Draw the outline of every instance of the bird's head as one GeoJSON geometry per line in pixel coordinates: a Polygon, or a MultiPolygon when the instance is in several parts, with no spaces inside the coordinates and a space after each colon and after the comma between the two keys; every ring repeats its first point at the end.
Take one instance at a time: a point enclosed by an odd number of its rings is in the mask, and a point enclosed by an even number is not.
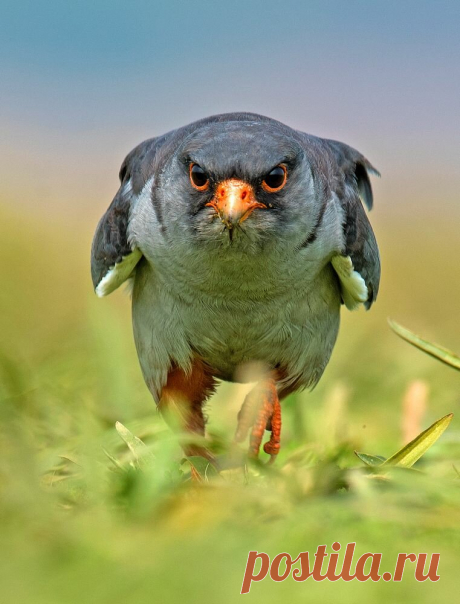
{"type": "Polygon", "coordinates": [[[306,204],[316,202],[313,194],[308,201],[312,183],[312,173],[304,151],[294,136],[290,136],[287,128],[278,127],[276,123],[236,122],[211,123],[197,129],[182,140],[161,171],[156,188],[156,203],[160,206],[166,232],[189,239],[191,244],[257,252],[264,248],[274,238],[292,237],[292,232],[299,228],[299,221],[304,223],[301,228],[302,233],[308,232],[309,222],[315,219],[314,210],[309,218],[306,204]]]}
{"type": "Polygon", "coordinates": [[[98,226],[92,247],[92,276],[100,295],[108,293],[129,277],[142,257],[160,274],[163,270],[170,280],[173,271],[177,281],[212,284],[213,292],[219,279],[226,278],[230,292],[236,284],[250,286],[252,274],[264,275],[264,292],[270,279],[274,288],[279,287],[279,276],[319,271],[336,255],[342,256],[346,249],[359,269],[373,257],[373,300],[378,286],[379,269],[377,248],[360,200],[372,208],[372,191],[368,176],[376,171],[360,152],[340,142],[318,138],[292,129],[270,118],[248,113],[234,113],[213,116],[141,143],[128,154],[120,169],[120,188],[98,226]]]}

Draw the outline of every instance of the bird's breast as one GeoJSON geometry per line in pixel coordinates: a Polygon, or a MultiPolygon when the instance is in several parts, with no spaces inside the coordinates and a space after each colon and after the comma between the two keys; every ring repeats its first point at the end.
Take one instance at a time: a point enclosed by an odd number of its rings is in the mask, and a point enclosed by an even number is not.
{"type": "Polygon", "coordinates": [[[245,273],[231,269],[206,276],[196,274],[188,276],[179,270],[174,271],[174,275],[153,269],[148,263],[144,263],[137,272],[133,296],[133,315],[135,339],[146,381],[155,379],[155,371],[163,374],[172,361],[184,367],[196,353],[223,379],[233,381],[240,367],[252,362],[261,362],[270,367],[284,367],[291,376],[302,376],[305,384],[313,382],[321,374],[329,358],[338,330],[340,298],[335,277],[327,265],[314,279],[304,273],[303,280],[287,272],[279,275],[268,275],[261,270],[245,273]]]}

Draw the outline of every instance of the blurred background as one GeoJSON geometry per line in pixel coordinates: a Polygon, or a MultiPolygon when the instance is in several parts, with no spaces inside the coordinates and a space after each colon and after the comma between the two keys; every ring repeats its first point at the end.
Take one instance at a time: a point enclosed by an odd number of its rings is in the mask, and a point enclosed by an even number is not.
{"type": "MultiPolygon", "coordinates": [[[[236,512],[215,520],[215,501],[210,506],[212,536],[206,539],[208,516],[195,518],[195,509],[181,508],[179,525],[167,524],[173,543],[161,531],[151,507],[128,527],[110,510],[113,500],[91,498],[98,491],[101,439],[115,437],[114,421],[136,426],[140,434],[160,425],[139,370],[131,334],[129,297],[123,291],[99,301],[92,292],[89,268],[90,243],[98,220],[118,189],[118,168],[128,151],[141,141],[211,114],[242,110],[264,114],[315,135],[341,140],[360,150],[383,174],[373,180],[375,207],[370,216],[383,257],[380,297],[371,312],[343,313],[342,330],[329,367],[316,391],[286,401],[285,456],[306,442],[324,442],[333,449],[346,442],[371,453],[392,454],[407,437],[403,400],[409,389],[420,394],[420,430],[442,415],[458,410],[460,398],[458,375],[395,338],[385,321],[389,316],[428,338],[460,352],[459,298],[460,80],[460,4],[456,1],[294,1],[138,1],[2,1],[0,8],[1,93],[0,98],[0,277],[0,390],[4,453],[0,462],[3,489],[1,511],[7,548],[4,589],[14,601],[52,602],[95,601],[150,601],[160,594],[163,601],[232,601],[238,594],[248,549],[257,549],[264,529],[222,528],[235,522],[236,512]],[[42,489],[42,478],[53,470],[57,459],[74,451],[96,460],[84,481],[58,495],[65,512],[57,512],[42,489]],[[179,559],[187,568],[176,583],[173,568],[179,559]],[[207,578],[207,564],[214,551],[214,562],[207,578]],[[28,568],[29,583],[23,583],[23,569],[28,568]]],[[[404,549],[399,523],[393,531],[377,521],[383,507],[364,521],[353,512],[344,520],[340,507],[325,508],[314,498],[306,518],[301,510],[274,529],[277,536],[266,548],[296,554],[302,549],[338,540],[344,525],[352,527],[344,537],[355,540],[357,534],[372,551],[404,549]],[[283,538],[305,523],[304,541],[288,546],[283,538]],[[330,518],[326,533],[318,531],[330,518]]],[[[345,601],[403,595],[428,601],[441,584],[415,585],[414,579],[402,584],[352,585],[348,593],[337,584],[309,586],[317,598],[345,601]]],[[[455,561],[449,522],[430,535],[440,513],[430,508],[423,538],[416,542],[419,551],[445,547],[445,589],[453,585],[455,561]]],[[[210,426],[217,434],[232,430],[244,389],[225,384],[210,406],[210,426]]],[[[247,598],[304,598],[306,586],[262,583],[247,598]]],[[[387,522],[407,521],[405,504],[387,522]]],[[[455,428],[445,447],[459,445],[455,428]]],[[[453,448],[445,455],[451,469],[453,448]]],[[[252,494],[247,506],[258,507],[252,494]]],[[[150,491],[150,504],[159,495],[150,491]]]]}

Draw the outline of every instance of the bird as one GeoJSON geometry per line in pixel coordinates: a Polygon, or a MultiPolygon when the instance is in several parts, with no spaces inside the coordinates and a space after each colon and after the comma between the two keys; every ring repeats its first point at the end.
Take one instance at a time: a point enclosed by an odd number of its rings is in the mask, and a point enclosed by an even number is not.
{"type": "Polygon", "coordinates": [[[258,457],[266,431],[270,434],[263,447],[271,464],[279,453],[281,441],[281,402],[291,393],[316,386],[328,364],[338,333],[342,305],[351,310],[363,305],[368,310],[377,297],[380,279],[380,258],[376,239],[364,208],[371,209],[374,201],[369,175],[380,175],[362,154],[344,143],[307,134],[271,118],[252,113],[228,113],[208,117],[142,142],[125,157],[119,173],[120,187],[96,229],[91,250],[91,275],[96,294],[103,298],[127,281],[131,287],[134,340],[144,380],[159,410],[170,423],[179,422],[182,430],[191,437],[184,454],[214,458],[207,447],[192,441],[205,436],[205,405],[220,381],[238,382],[251,381],[251,367],[258,367],[257,383],[245,398],[237,418],[234,441],[242,444],[249,435],[248,456],[258,457]]]}

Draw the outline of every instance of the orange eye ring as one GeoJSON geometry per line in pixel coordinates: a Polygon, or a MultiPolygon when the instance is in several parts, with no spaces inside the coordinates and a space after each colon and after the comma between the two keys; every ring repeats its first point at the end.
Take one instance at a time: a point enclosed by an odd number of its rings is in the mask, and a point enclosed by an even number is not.
{"type": "Polygon", "coordinates": [[[280,164],[271,170],[264,178],[262,182],[262,188],[267,192],[272,193],[280,191],[285,185],[287,180],[287,170],[285,164],[280,164]]]}
{"type": "Polygon", "coordinates": [[[192,185],[196,190],[200,191],[204,191],[208,189],[209,185],[209,179],[203,169],[199,165],[195,163],[191,163],[189,169],[189,173],[190,181],[192,185]]]}

